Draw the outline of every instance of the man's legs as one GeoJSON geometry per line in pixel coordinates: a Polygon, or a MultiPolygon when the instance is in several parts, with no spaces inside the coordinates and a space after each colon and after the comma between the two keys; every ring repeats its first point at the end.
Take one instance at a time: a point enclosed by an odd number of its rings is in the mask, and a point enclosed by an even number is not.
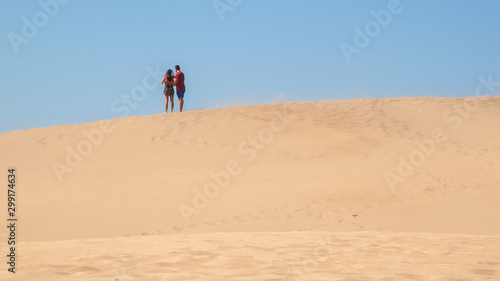
{"type": "Polygon", "coordinates": [[[179,98],[179,102],[180,106],[179,104],[180,107],[179,112],[182,112],[184,102],[183,98],[179,98]]]}

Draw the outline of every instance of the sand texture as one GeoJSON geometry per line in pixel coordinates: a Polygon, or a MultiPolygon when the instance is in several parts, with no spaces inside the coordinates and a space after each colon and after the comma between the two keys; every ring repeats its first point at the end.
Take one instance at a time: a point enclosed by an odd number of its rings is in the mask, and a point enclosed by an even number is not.
{"type": "Polygon", "coordinates": [[[0,254],[5,257],[0,273],[0,280],[377,280],[500,280],[500,97],[448,98],[421,97],[353,100],[259,105],[115,119],[84,124],[54,126],[0,134],[1,176],[4,185],[0,194],[0,204],[7,226],[7,168],[16,168],[16,274],[7,271],[8,230],[5,226],[0,229],[0,254]]]}

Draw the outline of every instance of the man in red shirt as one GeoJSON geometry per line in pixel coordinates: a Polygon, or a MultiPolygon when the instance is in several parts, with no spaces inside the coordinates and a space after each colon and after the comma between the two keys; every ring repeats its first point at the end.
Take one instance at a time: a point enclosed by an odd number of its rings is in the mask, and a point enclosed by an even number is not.
{"type": "Polygon", "coordinates": [[[183,97],[184,99],[185,88],[184,79],[184,74],[180,71],[180,67],[181,66],[177,65],[175,67],[176,74],[174,80],[174,82],[176,86],[176,93],[179,100],[180,106],[179,112],[182,112],[184,102],[183,97]]]}

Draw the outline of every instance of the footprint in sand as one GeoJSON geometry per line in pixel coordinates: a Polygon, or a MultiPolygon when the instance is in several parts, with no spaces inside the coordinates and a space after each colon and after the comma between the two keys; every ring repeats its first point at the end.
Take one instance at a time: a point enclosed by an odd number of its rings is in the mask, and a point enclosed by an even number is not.
{"type": "Polygon", "coordinates": [[[485,276],[492,276],[496,275],[498,271],[497,270],[485,269],[477,268],[479,269],[476,269],[472,270],[472,272],[478,275],[485,276]]]}
{"type": "Polygon", "coordinates": [[[242,217],[238,216],[235,216],[231,218],[236,222],[244,222],[245,221],[242,217]]]}
{"type": "Polygon", "coordinates": [[[172,229],[171,230],[175,231],[179,231],[183,230],[183,228],[178,226],[174,226],[170,228],[172,229]]]}

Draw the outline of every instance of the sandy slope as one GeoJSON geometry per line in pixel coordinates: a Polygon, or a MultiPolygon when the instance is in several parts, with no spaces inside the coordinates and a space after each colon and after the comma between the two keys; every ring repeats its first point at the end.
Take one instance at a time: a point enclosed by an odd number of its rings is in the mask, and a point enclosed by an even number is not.
{"type": "MultiPolygon", "coordinates": [[[[22,253],[20,271],[34,281],[34,275],[65,280],[85,276],[99,280],[114,280],[106,267],[117,269],[136,258],[153,260],[134,269],[137,279],[154,280],[159,276],[168,280],[185,280],[181,275],[188,272],[214,280],[222,280],[254,265],[262,268],[264,273],[237,280],[280,280],[279,275],[303,257],[313,247],[296,241],[309,241],[323,235],[339,235],[349,240],[337,250],[350,253],[346,256],[335,254],[312,275],[302,275],[304,280],[322,280],[326,273],[337,273],[340,280],[363,280],[372,273],[379,277],[392,276],[397,280],[446,280],[442,279],[424,279],[430,276],[454,276],[469,280],[473,278],[500,278],[499,255],[489,249],[499,249],[500,222],[500,97],[448,99],[423,97],[413,98],[372,99],[264,105],[127,118],[84,124],[34,129],[0,134],[1,176],[6,179],[7,167],[17,167],[18,237],[22,253]],[[218,269],[206,276],[195,270],[198,261],[189,252],[205,251],[207,256],[230,255],[226,258],[207,261],[203,265],[208,271],[218,269]],[[404,257],[409,261],[389,267],[379,264],[375,268],[367,262],[364,251],[373,252],[371,257],[395,261],[404,257]],[[252,262],[244,258],[230,259],[232,251],[247,251],[260,242],[264,244],[250,255],[257,260],[252,262]],[[283,258],[290,257],[289,263],[279,260],[270,265],[269,255],[279,253],[284,246],[283,258]],[[181,272],[162,271],[162,266],[153,262],[181,266],[181,272]],[[90,265],[92,257],[85,249],[99,245],[96,251],[98,266],[90,265]],[[151,239],[161,240],[165,251],[157,256],[151,239]],[[462,249],[471,249],[472,259],[466,260],[462,249]],[[131,257],[135,249],[143,249],[137,256],[131,257]]],[[[0,192],[0,204],[5,211],[6,192],[0,192]]],[[[7,234],[3,227],[0,239],[6,242],[7,234]]]]}

